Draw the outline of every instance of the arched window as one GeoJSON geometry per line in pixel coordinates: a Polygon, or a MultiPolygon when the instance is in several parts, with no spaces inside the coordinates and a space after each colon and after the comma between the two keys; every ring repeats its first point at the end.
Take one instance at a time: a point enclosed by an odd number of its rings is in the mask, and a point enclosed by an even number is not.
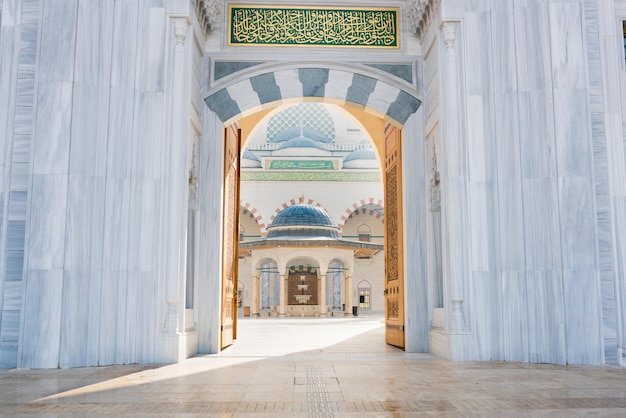
{"type": "Polygon", "coordinates": [[[370,242],[371,230],[371,228],[366,224],[362,224],[358,227],[357,231],[359,239],[359,241],[368,242],[370,242]]]}
{"type": "Polygon", "coordinates": [[[364,280],[359,282],[358,286],[359,300],[359,310],[371,310],[371,293],[372,287],[369,281],[364,280]]]}
{"type": "Polygon", "coordinates": [[[245,227],[241,224],[239,224],[239,240],[242,241],[244,240],[245,234],[245,227]]]}

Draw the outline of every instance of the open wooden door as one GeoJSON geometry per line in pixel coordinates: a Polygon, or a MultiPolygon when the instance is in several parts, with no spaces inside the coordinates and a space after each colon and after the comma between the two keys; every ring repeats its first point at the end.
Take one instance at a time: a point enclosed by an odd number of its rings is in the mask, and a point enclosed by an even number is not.
{"type": "Polygon", "coordinates": [[[386,327],[385,334],[386,343],[399,347],[404,348],[405,344],[404,331],[404,283],[403,260],[403,219],[401,145],[401,131],[388,123],[385,127],[384,183],[385,187],[385,212],[384,216],[385,230],[385,320],[386,327]]]}
{"type": "Polygon", "coordinates": [[[236,337],[237,315],[238,263],[238,238],[239,216],[239,175],[240,171],[239,162],[241,139],[241,131],[231,125],[225,129],[224,193],[223,222],[223,247],[222,286],[222,301],[220,343],[221,349],[231,345],[236,337]]]}

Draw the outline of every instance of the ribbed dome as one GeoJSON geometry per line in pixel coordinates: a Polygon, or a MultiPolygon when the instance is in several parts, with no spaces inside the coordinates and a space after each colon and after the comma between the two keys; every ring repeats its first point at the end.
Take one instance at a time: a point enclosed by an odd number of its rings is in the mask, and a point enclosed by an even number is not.
{"type": "Polygon", "coordinates": [[[312,139],[303,136],[299,136],[299,137],[284,141],[278,149],[295,148],[309,148],[324,149],[322,145],[318,142],[312,139]]]}
{"type": "Polygon", "coordinates": [[[330,238],[338,238],[338,228],[334,226],[330,217],[323,209],[309,204],[300,203],[295,205],[290,206],[284,209],[276,216],[271,225],[267,228],[268,232],[267,238],[315,238],[319,237],[330,238]]]}
{"type": "Polygon", "coordinates": [[[344,162],[355,160],[376,160],[376,156],[375,152],[371,149],[359,149],[352,152],[345,157],[344,162]]]}

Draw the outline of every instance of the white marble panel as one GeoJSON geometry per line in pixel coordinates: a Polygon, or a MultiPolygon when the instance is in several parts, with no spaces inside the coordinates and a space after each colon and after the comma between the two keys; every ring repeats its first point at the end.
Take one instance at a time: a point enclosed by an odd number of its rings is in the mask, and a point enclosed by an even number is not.
{"type": "Polygon", "coordinates": [[[165,83],[166,55],[166,40],[167,24],[170,20],[166,18],[166,12],[162,1],[159,3],[152,2],[139,5],[137,44],[141,46],[137,51],[138,55],[136,69],[136,89],[141,91],[158,92],[163,92],[165,83]]]}
{"type": "Polygon", "coordinates": [[[574,270],[564,269],[564,295],[567,318],[565,326],[567,345],[567,362],[574,364],[600,364],[603,359],[602,317],[600,303],[599,285],[594,270],[574,270]]]}
{"type": "Polygon", "coordinates": [[[242,81],[226,88],[231,97],[236,97],[238,106],[242,112],[248,111],[256,108],[261,105],[258,95],[251,85],[250,79],[246,79],[242,81]]]}
{"type": "MultiPolygon", "coordinates": [[[[470,97],[478,95],[487,94],[491,91],[492,73],[499,79],[499,73],[492,71],[491,48],[485,48],[484,45],[490,45],[492,37],[491,34],[491,24],[490,13],[467,13],[463,21],[464,30],[457,33],[457,45],[461,44],[465,44],[470,51],[479,48],[483,48],[480,54],[469,54],[460,57],[459,63],[465,66],[466,70],[464,79],[461,83],[465,83],[467,93],[470,97]]],[[[468,111],[472,109],[472,104],[468,102],[468,111]]]]}
{"type": "Polygon", "coordinates": [[[468,155],[470,167],[470,177],[472,181],[479,182],[487,180],[486,168],[487,169],[485,142],[489,138],[486,138],[484,113],[482,96],[469,95],[467,98],[467,129],[468,155]]]}
{"type": "Polygon", "coordinates": [[[429,200],[427,194],[425,161],[426,157],[422,134],[424,121],[424,110],[420,109],[411,116],[404,125],[402,146],[403,164],[403,172],[404,220],[405,282],[405,303],[407,331],[405,335],[405,350],[409,352],[429,352],[429,340],[428,331],[430,327],[430,313],[428,297],[428,281],[427,220],[429,200]],[[415,204],[408,202],[421,202],[415,204]]]}
{"type": "Polygon", "coordinates": [[[556,179],[552,178],[527,179],[522,182],[523,198],[524,226],[524,240],[526,260],[527,270],[552,270],[561,268],[561,248],[559,224],[559,210],[556,179]]]}
{"type": "Polygon", "coordinates": [[[396,88],[388,84],[380,82],[377,82],[374,89],[370,95],[366,106],[369,108],[378,110],[386,113],[389,108],[390,104],[395,101],[399,93],[399,89],[396,88]]]}
{"type": "Polygon", "coordinates": [[[91,277],[90,272],[80,271],[70,271],[66,270],[64,273],[62,293],[62,307],[60,331],[60,354],[59,363],[60,367],[73,367],[82,366],[87,363],[88,351],[91,347],[86,344],[88,340],[90,300],[89,296],[91,291],[90,286],[91,277]]]}
{"type": "Polygon", "coordinates": [[[297,69],[292,69],[288,70],[283,70],[274,72],[276,83],[280,89],[281,93],[281,97],[284,99],[293,98],[298,98],[303,96],[303,88],[301,83],[299,79],[299,74],[297,69]]]}
{"type": "Polygon", "coordinates": [[[135,272],[156,272],[158,269],[158,254],[159,220],[160,215],[159,206],[159,188],[162,183],[152,180],[131,180],[130,191],[129,238],[128,256],[129,270],[135,272]]]}
{"type": "Polygon", "coordinates": [[[37,174],[54,174],[67,173],[68,169],[72,104],[72,95],[73,85],[69,83],[45,82],[40,81],[38,86],[37,101],[37,119],[35,123],[35,130],[36,134],[33,144],[33,172],[37,174]]]}
{"type": "Polygon", "coordinates": [[[528,338],[530,332],[525,311],[528,304],[528,297],[524,272],[512,271],[502,272],[502,337],[504,360],[513,361],[528,361],[528,338]]]}
{"type": "MultiPolygon", "coordinates": [[[[64,0],[46,0],[45,5],[42,9],[39,66],[38,75],[40,82],[69,82],[73,81],[76,31],[76,21],[78,2],[68,2],[64,0]]],[[[41,100],[41,90],[38,98],[41,100]]]]}
{"type": "Polygon", "coordinates": [[[32,195],[38,198],[33,199],[30,207],[28,251],[27,270],[51,270],[62,269],[64,265],[68,180],[67,175],[35,174],[33,178],[32,189],[32,195]]]}
{"type": "Polygon", "coordinates": [[[470,215],[467,219],[469,223],[471,238],[470,250],[471,252],[471,269],[474,271],[490,271],[495,265],[495,259],[494,231],[496,224],[494,221],[495,217],[492,209],[494,196],[494,184],[490,182],[472,182],[468,183],[470,191],[469,196],[470,201],[469,203],[470,215]]]}
{"type": "Polygon", "coordinates": [[[556,154],[557,168],[559,177],[579,176],[585,178],[591,178],[592,172],[592,151],[590,133],[591,129],[588,122],[588,118],[580,116],[588,114],[586,102],[587,93],[583,90],[577,89],[554,89],[554,105],[557,110],[554,115],[556,146],[556,154]]]}
{"type": "Polygon", "coordinates": [[[525,268],[524,233],[524,216],[522,198],[522,183],[520,179],[515,180],[505,181],[498,182],[498,205],[499,211],[498,215],[500,239],[499,242],[499,263],[503,271],[520,271],[525,268]]]}
{"type": "Polygon", "coordinates": [[[90,271],[101,268],[102,262],[103,240],[105,232],[104,225],[105,179],[101,177],[91,177],[70,175],[68,189],[67,222],[64,269],[78,271],[90,271]]]}
{"type": "Polygon", "coordinates": [[[14,135],[13,138],[12,161],[15,162],[30,163],[30,155],[31,135],[14,135]]]}
{"type": "Polygon", "coordinates": [[[136,354],[136,360],[140,363],[150,363],[155,362],[155,340],[157,331],[161,322],[157,307],[159,303],[157,288],[158,286],[157,275],[153,272],[137,272],[135,278],[138,295],[136,302],[138,304],[137,315],[136,342],[135,346],[136,354]]]}
{"type": "Polygon", "coordinates": [[[489,271],[472,271],[472,302],[476,308],[466,307],[467,310],[474,313],[474,319],[469,321],[476,324],[474,328],[474,341],[476,353],[473,358],[483,361],[503,359],[502,326],[502,318],[501,314],[502,304],[502,285],[500,280],[494,280],[493,272],[489,271]]]}
{"type": "Polygon", "coordinates": [[[95,87],[80,83],[74,83],[71,131],[70,157],[69,168],[70,173],[97,176],[104,176],[106,172],[107,151],[108,145],[107,135],[109,118],[108,114],[109,100],[109,89],[105,87],[95,87]]]}
{"type": "MultiPolygon", "coordinates": [[[[516,36],[516,25],[514,9],[506,6],[502,6],[502,10],[491,10],[491,14],[492,35],[489,40],[493,57],[493,77],[490,77],[493,84],[493,89],[496,94],[503,94],[515,92],[518,87],[518,82],[516,36]]],[[[491,2],[495,7],[500,6],[501,2],[491,2]]],[[[482,76],[486,78],[489,74],[486,71],[482,76]]]]}
{"type": "Polygon", "coordinates": [[[110,80],[113,38],[104,34],[112,34],[114,2],[102,2],[78,1],[76,46],[74,82],[91,86],[107,86],[110,80]]]}
{"type": "Polygon", "coordinates": [[[116,363],[116,356],[117,336],[118,332],[123,332],[118,327],[118,298],[120,277],[121,273],[117,271],[102,271],[101,302],[101,314],[99,323],[98,360],[100,365],[108,365],[116,363]]]}
{"type": "Polygon", "coordinates": [[[2,335],[0,335],[0,368],[7,369],[16,367],[18,356],[18,337],[20,324],[21,310],[4,310],[2,313],[2,335]]]}
{"type": "Polygon", "coordinates": [[[348,90],[352,84],[353,80],[353,74],[342,71],[333,70],[331,69],[328,74],[328,81],[325,86],[325,97],[338,99],[345,100],[348,90]]]}
{"type": "Polygon", "coordinates": [[[530,271],[526,272],[528,283],[528,305],[526,309],[531,332],[529,336],[529,361],[534,362],[541,362],[565,364],[567,348],[565,324],[566,318],[566,310],[563,292],[563,281],[562,270],[548,270],[546,271],[530,271]]]}
{"type": "Polygon", "coordinates": [[[593,206],[594,197],[590,179],[584,178],[559,178],[560,216],[562,268],[578,270],[591,270],[596,268],[596,240],[595,225],[596,219],[593,206]]]}
{"type": "Polygon", "coordinates": [[[584,52],[582,10],[579,2],[550,2],[548,8],[551,52],[552,72],[553,77],[552,81],[555,88],[585,88],[587,85],[585,56],[584,52]]]}
{"type": "Polygon", "coordinates": [[[59,269],[49,270],[34,270],[30,269],[26,277],[26,282],[20,352],[18,360],[18,367],[25,368],[55,368],[59,366],[60,332],[62,305],[63,271],[59,269]]]}
{"type": "Polygon", "coordinates": [[[113,48],[110,86],[114,88],[127,89],[134,89],[135,85],[136,72],[133,70],[136,68],[138,49],[137,37],[138,13],[139,2],[132,0],[122,0],[116,2],[113,20],[113,48]]]}
{"type": "MultiPolygon", "coordinates": [[[[200,150],[201,159],[200,166],[200,182],[199,195],[200,211],[199,252],[202,256],[199,261],[198,283],[196,288],[197,295],[218,300],[221,290],[221,226],[222,222],[221,213],[221,198],[215,198],[222,195],[223,141],[219,140],[223,134],[221,124],[214,113],[205,108],[203,134],[200,150]]],[[[198,314],[197,328],[199,348],[199,353],[215,353],[219,351],[219,345],[220,303],[199,303],[197,308],[198,314]]]]}
{"type": "Polygon", "coordinates": [[[520,149],[523,178],[536,178],[556,176],[556,165],[554,151],[554,110],[553,99],[550,91],[533,91],[519,93],[519,105],[520,149]]]}
{"type": "Polygon", "coordinates": [[[30,163],[13,163],[11,166],[11,183],[10,190],[27,190],[29,185],[29,173],[30,163]]]}
{"type": "Polygon", "coordinates": [[[544,89],[551,86],[552,73],[550,55],[550,34],[547,2],[541,2],[528,7],[514,8],[516,33],[516,45],[515,50],[517,55],[518,75],[518,87],[520,91],[544,89]]]}
{"type": "MultiPolygon", "coordinates": [[[[135,113],[133,122],[134,128],[134,137],[131,146],[129,150],[132,154],[132,161],[131,170],[132,176],[141,179],[149,179],[153,180],[161,178],[163,175],[162,158],[163,142],[165,136],[164,129],[164,112],[165,106],[163,93],[158,92],[156,93],[137,93],[135,103],[135,113]]],[[[184,141],[186,138],[178,138],[175,140],[184,141]]]]}
{"type": "Polygon", "coordinates": [[[109,116],[108,127],[109,131],[108,135],[107,164],[107,177],[112,178],[124,178],[130,175],[132,163],[132,158],[131,147],[134,140],[133,133],[133,124],[135,92],[129,90],[117,88],[110,88],[110,95],[109,116]]]}
{"type": "Polygon", "coordinates": [[[104,224],[103,255],[102,266],[105,271],[126,271],[128,260],[127,256],[129,247],[128,237],[129,225],[129,212],[130,180],[107,177],[104,213],[104,224]]]}

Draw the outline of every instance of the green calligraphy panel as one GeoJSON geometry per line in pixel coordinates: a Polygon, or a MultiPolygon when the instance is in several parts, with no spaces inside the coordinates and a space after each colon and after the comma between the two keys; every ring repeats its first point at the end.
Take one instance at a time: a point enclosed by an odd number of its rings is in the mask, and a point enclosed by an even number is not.
{"type": "Polygon", "coordinates": [[[399,10],[395,8],[358,8],[348,9],[338,8],[262,7],[231,5],[229,9],[229,45],[313,46],[399,48],[398,29],[398,20],[399,10]]]}
{"type": "Polygon", "coordinates": [[[266,160],[266,168],[272,170],[272,169],[281,170],[338,170],[338,161],[326,160],[266,160]]]}

